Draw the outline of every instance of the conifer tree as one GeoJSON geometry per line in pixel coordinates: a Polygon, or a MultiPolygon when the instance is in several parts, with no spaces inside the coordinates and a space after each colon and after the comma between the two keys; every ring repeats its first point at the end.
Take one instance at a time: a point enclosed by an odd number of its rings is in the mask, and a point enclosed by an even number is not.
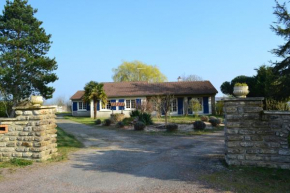
{"type": "Polygon", "coordinates": [[[55,59],[47,56],[50,46],[52,42],[50,41],[51,35],[47,34],[41,26],[42,22],[35,18],[37,11],[30,6],[27,0],[15,0],[13,1],[7,0],[2,13],[0,16],[0,88],[5,91],[6,95],[5,100],[12,102],[14,107],[20,100],[27,98],[32,94],[39,94],[47,99],[52,98],[52,95],[55,89],[47,84],[52,83],[58,79],[56,75],[53,71],[57,69],[57,65],[55,59]]]}

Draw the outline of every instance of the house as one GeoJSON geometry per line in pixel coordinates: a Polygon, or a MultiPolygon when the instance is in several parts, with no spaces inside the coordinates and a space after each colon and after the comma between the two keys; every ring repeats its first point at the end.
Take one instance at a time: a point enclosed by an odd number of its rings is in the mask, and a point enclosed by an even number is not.
{"type": "MultiPolygon", "coordinates": [[[[123,113],[128,117],[130,112],[136,108],[136,106],[150,100],[151,97],[169,94],[174,95],[175,99],[172,103],[171,108],[171,115],[183,115],[187,110],[190,115],[193,112],[185,107],[187,102],[193,98],[198,99],[202,106],[200,114],[214,114],[213,104],[215,104],[215,96],[218,92],[210,81],[201,81],[187,82],[180,81],[176,82],[165,82],[159,83],[137,82],[113,82],[103,83],[105,92],[108,98],[107,104],[102,104],[98,100],[97,107],[97,117],[109,117],[113,113],[123,113]]],[[[71,97],[72,107],[72,116],[88,116],[93,117],[93,101],[89,104],[85,103],[83,100],[84,91],[78,91],[71,97]]]]}

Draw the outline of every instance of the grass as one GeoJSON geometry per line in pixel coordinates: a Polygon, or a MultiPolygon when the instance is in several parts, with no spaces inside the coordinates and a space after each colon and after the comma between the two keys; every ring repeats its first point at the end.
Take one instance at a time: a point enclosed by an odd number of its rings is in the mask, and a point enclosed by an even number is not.
{"type": "Polygon", "coordinates": [[[9,168],[20,167],[24,167],[30,165],[34,164],[33,163],[33,161],[31,160],[18,159],[14,158],[15,159],[10,159],[12,160],[4,162],[0,162],[0,168],[9,168]]]}
{"type": "Polygon", "coordinates": [[[50,161],[60,161],[67,160],[68,156],[69,153],[77,150],[83,147],[82,143],[77,140],[73,135],[67,133],[63,130],[61,128],[57,127],[57,138],[58,150],[58,154],[51,159],[50,161]]]}
{"type": "MultiPolygon", "coordinates": [[[[65,115],[67,116],[64,116],[65,119],[69,119],[69,120],[84,124],[89,125],[95,125],[94,120],[95,122],[95,119],[88,117],[76,117],[65,115]]],[[[105,118],[98,118],[96,119],[101,119],[102,122],[105,118]]]]}
{"type": "MultiPolygon", "coordinates": [[[[191,123],[195,121],[200,120],[200,116],[196,118],[194,115],[189,115],[185,116],[173,116],[169,117],[168,115],[168,122],[172,123],[181,124],[186,124],[191,123]]],[[[155,122],[165,122],[165,117],[163,116],[160,118],[158,118],[154,117],[153,120],[155,122]]],[[[223,116],[216,116],[215,114],[215,117],[219,118],[223,118],[223,116]]],[[[212,115],[207,115],[210,116],[212,115]]]]}
{"type": "Polygon", "coordinates": [[[209,183],[215,186],[220,188],[224,191],[231,191],[241,193],[245,193],[249,192],[254,193],[273,193],[290,192],[290,170],[272,169],[268,168],[246,167],[229,167],[228,170],[222,172],[218,172],[211,174],[206,175],[201,177],[202,180],[206,180],[209,183]]]}

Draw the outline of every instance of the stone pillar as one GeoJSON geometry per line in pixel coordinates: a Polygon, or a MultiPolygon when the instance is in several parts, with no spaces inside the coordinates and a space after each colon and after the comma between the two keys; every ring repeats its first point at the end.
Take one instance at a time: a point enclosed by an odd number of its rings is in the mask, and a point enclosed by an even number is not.
{"type": "Polygon", "coordinates": [[[244,166],[253,166],[277,168],[290,169],[290,155],[288,138],[290,129],[290,113],[272,112],[263,111],[263,98],[240,98],[238,99],[235,98],[231,99],[224,99],[225,125],[225,160],[229,165],[244,166]]]}
{"type": "Polygon", "coordinates": [[[8,126],[8,133],[0,133],[0,161],[4,161],[8,160],[12,158],[17,158],[34,160],[39,161],[46,160],[52,157],[57,151],[57,146],[56,139],[57,135],[55,116],[56,111],[54,107],[48,107],[44,106],[40,107],[28,107],[15,107],[16,118],[0,118],[0,125],[4,125],[8,126]]]}

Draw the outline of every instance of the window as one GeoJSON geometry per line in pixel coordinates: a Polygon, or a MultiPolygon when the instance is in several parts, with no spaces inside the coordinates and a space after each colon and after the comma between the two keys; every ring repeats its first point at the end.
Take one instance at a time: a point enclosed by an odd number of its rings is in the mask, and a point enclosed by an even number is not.
{"type": "Polygon", "coordinates": [[[126,100],[126,108],[131,108],[130,101],[131,100],[126,100]]]}
{"type": "Polygon", "coordinates": [[[136,100],[134,99],[132,100],[126,100],[126,105],[125,103],[126,109],[135,109],[136,107],[136,100]]]}
{"type": "Polygon", "coordinates": [[[131,100],[131,108],[136,108],[136,101],[135,100],[131,100]]]}
{"type": "Polygon", "coordinates": [[[177,112],[177,101],[178,100],[174,99],[171,104],[171,112],[177,112]]]}
{"type": "Polygon", "coordinates": [[[111,109],[111,101],[107,101],[106,108],[107,109],[111,109]]]}
{"type": "Polygon", "coordinates": [[[87,108],[87,104],[84,102],[78,102],[78,110],[86,110],[87,108]]]}

